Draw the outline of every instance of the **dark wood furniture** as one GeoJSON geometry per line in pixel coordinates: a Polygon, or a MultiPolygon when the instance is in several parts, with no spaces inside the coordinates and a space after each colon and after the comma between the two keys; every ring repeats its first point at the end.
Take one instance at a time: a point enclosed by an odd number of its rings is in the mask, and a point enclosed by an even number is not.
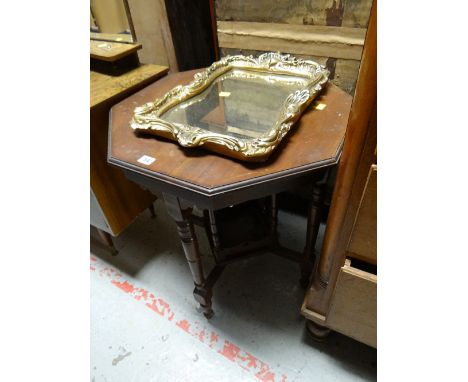
{"type": "Polygon", "coordinates": [[[141,65],[134,69],[128,70],[122,75],[112,75],[94,71],[90,71],[90,178],[91,188],[90,192],[91,216],[91,224],[98,229],[98,233],[105,243],[115,251],[112,241],[112,236],[117,236],[126,227],[145,209],[152,208],[155,196],[129,181],[120,170],[108,165],[107,160],[109,109],[117,102],[167,73],[168,67],[153,65],[141,65]]]}
{"type": "Polygon", "coordinates": [[[377,247],[376,238],[377,222],[376,218],[377,168],[377,75],[376,34],[376,3],[374,2],[369,24],[355,96],[350,115],[342,156],[338,170],[320,261],[316,265],[310,285],[302,307],[302,313],[309,320],[308,329],[315,337],[324,337],[332,329],[354,338],[373,347],[377,347],[377,311],[377,247]]]}
{"type": "Polygon", "coordinates": [[[203,1],[183,0],[165,0],[165,7],[173,41],[174,48],[177,59],[178,69],[181,71],[185,71],[198,68],[206,67],[218,60],[218,49],[216,27],[216,18],[214,12],[214,0],[203,1]]]}
{"type": "MultiPolygon", "coordinates": [[[[351,103],[351,96],[330,83],[316,100],[304,113],[292,132],[270,158],[264,163],[249,163],[236,161],[198,148],[186,149],[173,142],[161,138],[137,136],[129,125],[135,107],[162,96],[173,87],[191,81],[196,70],[169,75],[114,106],[111,110],[108,162],[124,170],[128,178],[155,193],[162,193],[169,213],[175,221],[195,285],[194,295],[206,317],[210,318],[213,313],[211,306],[212,286],[229,259],[221,258],[213,270],[207,275],[202,265],[193,224],[199,220],[190,212],[193,205],[206,211],[213,246],[216,250],[218,236],[215,212],[232,205],[268,197],[271,216],[270,222],[273,238],[275,231],[275,194],[298,187],[310,187],[317,179],[321,171],[337,163],[340,156],[351,103]],[[146,165],[138,161],[145,155],[155,160],[146,165]],[[326,105],[326,108],[314,108],[318,103],[326,105]]],[[[310,243],[318,228],[320,197],[311,197],[308,231],[310,243]]],[[[309,266],[314,246],[308,245],[299,258],[304,271],[309,266]]],[[[273,243],[280,254],[292,254],[273,243]]]]}

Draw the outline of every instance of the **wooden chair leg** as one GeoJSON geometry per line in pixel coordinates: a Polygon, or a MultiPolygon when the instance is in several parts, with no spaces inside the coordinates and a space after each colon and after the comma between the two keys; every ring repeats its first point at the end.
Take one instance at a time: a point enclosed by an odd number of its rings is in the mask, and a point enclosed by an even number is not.
{"type": "Polygon", "coordinates": [[[104,244],[110,248],[112,252],[111,252],[114,256],[118,254],[118,251],[114,245],[112,238],[112,237],[109,233],[98,228],[96,228],[99,235],[104,244]]]}

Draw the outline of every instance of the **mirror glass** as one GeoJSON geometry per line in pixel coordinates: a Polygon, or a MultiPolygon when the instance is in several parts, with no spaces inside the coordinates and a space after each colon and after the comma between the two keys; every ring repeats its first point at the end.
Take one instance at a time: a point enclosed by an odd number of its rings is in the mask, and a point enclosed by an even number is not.
{"type": "Polygon", "coordinates": [[[127,0],[91,0],[90,5],[90,25],[91,39],[114,42],[131,43],[137,42],[136,41],[134,30],[130,14],[127,0]]]}
{"type": "Polygon", "coordinates": [[[185,124],[218,133],[246,139],[259,137],[273,127],[278,119],[281,108],[289,94],[304,88],[309,83],[307,79],[297,76],[273,74],[237,69],[233,69],[218,77],[207,89],[191,98],[174,106],[162,114],[160,118],[169,122],[185,124]]]}

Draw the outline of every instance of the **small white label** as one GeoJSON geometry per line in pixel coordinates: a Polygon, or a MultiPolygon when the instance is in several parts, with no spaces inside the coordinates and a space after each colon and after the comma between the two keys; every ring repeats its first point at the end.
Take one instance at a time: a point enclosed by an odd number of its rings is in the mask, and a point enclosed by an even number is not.
{"type": "Polygon", "coordinates": [[[148,165],[152,164],[156,159],[152,157],[145,155],[144,155],[138,159],[138,162],[143,164],[148,165]]]}
{"type": "Polygon", "coordinates": [[[231,93],[229,92],[221,91],[220,93],[219,91],[219,96],[222,97],[229,97],[231,93]]]}

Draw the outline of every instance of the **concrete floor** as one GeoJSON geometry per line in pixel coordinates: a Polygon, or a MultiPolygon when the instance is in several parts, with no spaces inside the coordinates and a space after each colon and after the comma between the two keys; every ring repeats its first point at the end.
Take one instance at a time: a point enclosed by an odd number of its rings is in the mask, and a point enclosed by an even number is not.
{"type": "MultiPolygon", "coordinates": [[[[266,252],[259,256],[230,265],[225,270],[214,289],[213,306],[216,315],[209,321],[196,311],[196,303],[192,297],[193,283],[174,225],[168,216],[161,201],[155,203],[157,217],[151,220],[149,212],[144,212],[115,242],[120,254],[113,258],[91,230],[91,381],[127,382],[174,381],[357,381],[376,380],[376,350],[337,333],[332,333],[325,343],[316,343],[305,333],[305,320],[299,313],[304,294],[298,283],[299,269],[297,264],[266,252]]],[[[305,219],[280,211],[278,226],[282,243],[296,250],[302,250],[305,231],[305,219]]],[[[211,261],[204,231],[198,230],[204,262],[209,270],[211,261]]],[[[323,234],[322,226],[318,246],[323,234]]]]}

